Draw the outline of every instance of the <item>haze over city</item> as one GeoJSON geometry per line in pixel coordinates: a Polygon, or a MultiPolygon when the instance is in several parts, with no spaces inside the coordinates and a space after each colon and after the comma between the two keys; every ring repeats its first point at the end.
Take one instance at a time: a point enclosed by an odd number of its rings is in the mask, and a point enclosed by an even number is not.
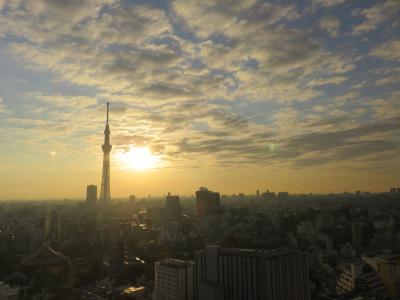
{"type": "Polygon", "coordinates": [[[206,186],[225,194],[241,192],[255,194],[256,190],[287,191],[291,193],[338,193],[357,190],[381,192],[397,185],[399,174],[400,92],[399,88],[400,56],[399,24],[400,2],[396,0],[376,1],[315,0],[305,1],[224,1],[177,0],[173,1],[71,0],[0,0],[0,161],[2,168],[0,179],[0,199],[43,199],[84,198],[86,183],[100,185],[102,164],[106,102],[110,102],[111,196],[117,198],[134,193],[139,196],[164,195],[169,192],[190,196],[200,186],[206,186]]]}

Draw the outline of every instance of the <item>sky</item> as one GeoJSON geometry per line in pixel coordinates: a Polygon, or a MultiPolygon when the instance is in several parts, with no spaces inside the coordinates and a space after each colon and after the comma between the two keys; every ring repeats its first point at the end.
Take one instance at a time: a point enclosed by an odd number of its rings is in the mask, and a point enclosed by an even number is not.
{"type": "Polygon", "coordinates": [[[0,199],[84,198],[87,184],[100,185],[106,102],[110,101],[111,157],[111,196],[116,197],[175,194],[190,195],[201,185],[228,194],[243,192],[253,195],[256,190],[288,191],[292,193],[322,193],[352,191],[386,191],[392,186],[400,186],[400,39],[400,0],[319,0],[297,1],[213,0],[130,1],[123,0],[0,0],[0,199]],[[147,148],[158,161],[151,169],[133,170],[122,158],[133,148],[147,148]]]}

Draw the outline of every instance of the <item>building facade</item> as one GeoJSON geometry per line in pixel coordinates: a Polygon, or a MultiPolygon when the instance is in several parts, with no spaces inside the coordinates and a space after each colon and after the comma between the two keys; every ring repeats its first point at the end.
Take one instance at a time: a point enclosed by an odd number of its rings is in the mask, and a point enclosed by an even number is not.
{"type": "Polygon", "coordinates": [[[336,289],[336,293],[339,295],[344,295],[355,292],[359,295],[371,297],[378,297],[375,299],[383,299],[387,294],[385,287],[382,281],[379,277],[376,271],[370,266],[366,264],[361,261],[357,261],[350,264],[348,264],[342,267],[342,270],[337,280],[336,289]]]}
{"type": "Polygon", "coordinates": [[[180,200],[179,196],[175,195],[171,195],[169,192],[166,198],[165,208],[166,210],[166,217],[170,219],[177,219],[180,217],[181,213],[180,200]]]}
{"type": "Polygon", "coordinates": [[[283,300],[310,300],[309,285],[308,266],[306,256],[298,251],[290,250],[251,250],[231,248],[224,248],[217,246],[207,246],[205,250],[199,251],[195,254],[195,290],[196,300],[283,300]]]}
{"type": "Polygon", "coordinates": [[[86,201],[87,205],[93,206],[97,204],[97,186],[93,185],[89,185],[87,186],[86,201]]]}
{"type": "Polygon", "coordinates": [[[220,204],[220,194],[216,192],[213,192],[205,188],[200,188],[196,193],[196,215],[199,217],[214,215],[218,212],[220,204]]]}
{"type": "Polygon", "coordinates": [[[169,258],[155,263],[155,285],[154,300],[193,300],[194,264],[192,261],[185,261],[169,258]]]}

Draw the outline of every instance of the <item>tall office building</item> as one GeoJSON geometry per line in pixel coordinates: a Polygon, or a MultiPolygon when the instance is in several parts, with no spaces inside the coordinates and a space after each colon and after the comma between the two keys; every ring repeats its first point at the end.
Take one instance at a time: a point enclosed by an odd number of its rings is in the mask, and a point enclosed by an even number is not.
{"type": "Polygon", "coordinates": [[[86,203],[91,206],[95,206],[97,203],[97,186],[93,185],[88,185],[87,188],[86,199],[86,203]]]}
{"type": "Polygon", "coordinates": [[[110,154],[112,147],[112,145],[110,145],[110,140],[109,117],[109,104],[107,101],[107,113],[106,124],[104,134],[105,135],[104,144],[102,145],[103,155],[103,159],[102,180],[100,198],[100,203],[103,204],[108,204],[110,201],[110,154]]]}
{"type": "Polygon", "coordinates": [[[193,300],[194,266],[193,261],[185,261],[169,258],[166,259],[155,263],[155,290],[154,292],[155,300],[193,300]]]}
{"type": "Polygon", "coordinates": [[[207,246],[205,250],[196,252],[195,257],[195,290],[196,300],[310,300],[308,266],[306,256],[295,250],[251,250],[231,248],[224,248],[217,246],[207,246]]]}
{"type": "Polygon", "coordinates": [[[180,201],[179,196],[175,195],[171,195],[169,192],[166,198],[165,208],[166,210],[166,217],[171,219],[175,219],[179,218],[181,214],[180,201]]]}
{"type": "Polygon", "coordinates": [[[216,192],[212,192],[206,188],[202,187],[197,191],[196,192],[196,215],[199,217],[207,216],[216,214],[218,212],[220,204],[220,194],[216,192]]]}

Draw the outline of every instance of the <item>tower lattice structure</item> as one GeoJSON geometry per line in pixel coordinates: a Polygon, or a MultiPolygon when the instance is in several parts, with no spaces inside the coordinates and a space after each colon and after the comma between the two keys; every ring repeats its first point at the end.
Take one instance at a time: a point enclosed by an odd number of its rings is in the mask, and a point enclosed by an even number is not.
{"type": "Polygon", "coordinates": [[[107,116],[105,128],[104,133],[105,138],[104,140],[104,144],[102,145],[103,155],[103,161],[102,178],[100,198],[100,203],[102,204],[106,204],[110,202],[110,154],[112,147],[110,143],[110,139],[109,118],[109,104],[107,101],[107,116]]]}

